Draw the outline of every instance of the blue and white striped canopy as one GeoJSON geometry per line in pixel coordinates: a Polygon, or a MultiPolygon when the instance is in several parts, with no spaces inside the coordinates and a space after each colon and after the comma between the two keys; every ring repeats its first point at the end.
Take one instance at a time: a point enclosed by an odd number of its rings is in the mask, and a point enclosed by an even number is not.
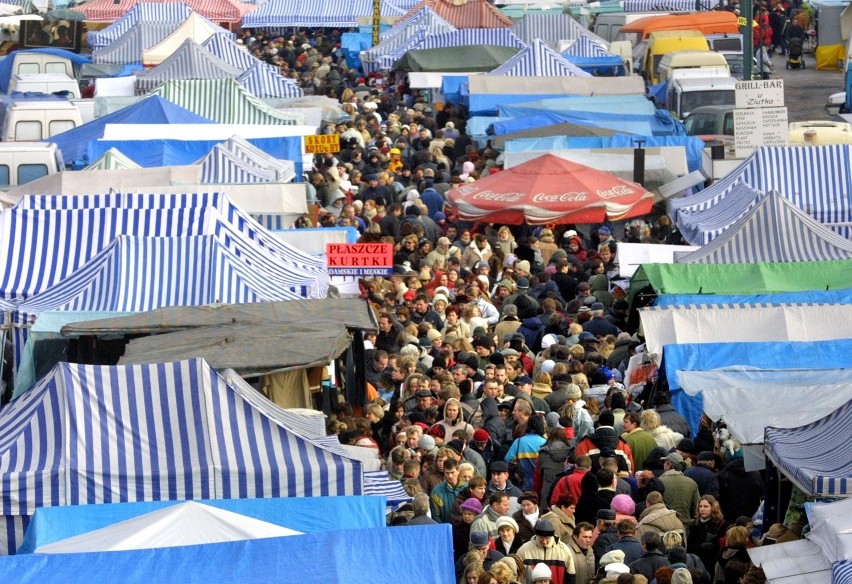
{"type": "Polygon", "coordinates": [[[265,169],[243,160],[220,144],[214,147],[207,155],[197,162],[201,167],[201,182],[205,184],[239,184],[276,182],[277,174],[274,170],[265,169]]]}
{"type": "Polygon", "coordinates": [[[550,14],[539,13],[535,14],[526,14],[512,25],[511,30],[527,44],[537,38],[546,42],[554,44],[561,40],[577,40],[584,37],[595,42],[606,44],[604,40],[584,27],[569,14],[550,14]]]}
{"type": "MultiPolygon", "coordinates": [[[[242,22],[243,28],[262,28],[266,27],[279,28],[304,27],[338,27],[349,28],[358,26],[358,19],[373,15],[373,0],[296,0],[271,0],[258,9],[245,15],[242,22]]],[[[400,17],[406,14],[406,10],[387,0],[381,0],[381,16],[400,17]]]]}
{"type": "Polygon", "coordinates": [[[400,47],[405,46],[420,35],[433,35],[458,30],[429,8],[424,8],[402,23],[398,23],[384,33],[381,42],[375,46],[360,53],[360,58],[365,71],[371,71],[378,70],[377,60],[386,55],[398,55],[400,47]]]}
{"type": "Polygon", "coordinates": [[[388,507],[394,507],[397,505],[410,500],[411,496],[407,494],[402,485],[401,481],[390,479],[387,471],[364,471],[364,495],[385,496],[388,507]]]}
{"type": "Polygon", "coordinates": [[[502,65],[487,74],[497,76],[550,77],[590,77],[591,75],[571,63],[539,39],[535,39],[517,54],[502,65]]]}
{"type": "Polygon", "coordinates": [[[275,182],[291,182],[295,176],[295,165],[293,161],[277,159],[258,148],[246,140],[238,136],[232,136],[230,139],[220,144],[240,160],[260,168],[275,171],[275,182]]]}
{"type": "MultiPolygon", "coordinates": [[[[328,277],[324,259],[311,256],[283,242],[254,221],[250,216],[232,202],[225,194],[214,192],[183,194],[171,194],[160,192],[133,192],[90,195],[76,195],[62,196],[40,195],[25,196],[12,211],[32,209],[37,210],[62,210],[72,215],[62,217],[66,220],[65,230],[79,228],[68,226],[78,220],[73,213],[85,209],[119,211],[132,217],[134,211],[152,213],[165,210],[167,214],[159,217],[157,222],[162,223],[172,216],[168,213],[197,209],[210,209],[215,211],[222,220],[213,226],[214,234],[228,234],[223,229],[224,224],[248,239],[271,255],[286,263],[311,274],[317,281],[324,297],[327,290],[328,277]]],[[[212,233],[168,233],[163,236],[206,235],[212,233]]],[[[232,151],[236,151],[234,144],[239,143],[240,138],[233,138],[227,143],[232,151]]],[[[157,233],[121,233],[127,235],[158,236],[157,233]]],[[[113,240],[116,233],[99,247],[98,251],[113,240]]],[[[21,235],[25,235],[36,226],[31,225],[21,235]]],[[[143,215],[144,220],[158,215],[143,215]]],[[[3,237],[8,237],[8,231],[4,229],[3,237]]],[[[3,213],[0,218],[5,218],[8,213],[3,213]]]]}
{"type": "Polygon", "coordinates": [[[404,56],[407,52],[415,50],[483,45],[490,45],[523,48],[524,44],[509,28],[490,28],[486,29],[459,29],[437,34],[432,34],[422,30],[391,52],[377,58],[375,63],[379,68],[386,69],[391,68],[395,62],[404,56]]]}
{"type": "Polygon", "coordinates": [[[737,220],[755,202],[748,199],[748,193],[737,190],[742,188],[765,192],[775,190],[819,222],[847,238],[852,237],[852,174],[848,171],[852,164],[852,144],[808,147],[762,147],[727,176],[694,196],[670,200],[671,214],[689,242],[695,245],[705,243],[713,238],[702,233],[711,229],[705,226],[697,230],[693,225],[697,221],[709,223],[705,215],[695,215],[712,209],[715,217],[712,222],[712,230],[719,230],[737,220]],[[733,201],[727,200],[731,193],[736,195],[733,201]]]}
{"type": "Polygon", "coordinates": [[[143,52],[159,43],[170,35],[179,24],[168,22],[153,22],[149,23],[141,23],[107,45],[92,50],[92,62],[99,64],[141,64],[143,52]]]}
{"type": "Polygon", "coordinates": [[[852,258],[852,243],[821,224],[783,197],[776,190],[760,197],[754,207],[711,242],[692,253],[676,259],[676,263],[738,263],[816,261],[852,258]]]}
{"type": "Polygon", "coordinates": [[[581,36],[565,50],[560,54],[566,58],[573,56],[587,58],[603,58],[618,57],[605,48],[605,46],[598,43],[586,36],[581,36]]]}
{"type": "Polygon", "coordinates": [[[169,34],[190,15],[191,9],[187,4],[179,2],[159,3],[139,2],[122,17],[100,31],[92,31],[87,34],[87,41],[92,50],[104,48],[127,35],[131,30],[139,28],[147,24],[162,24],[164,30],[170,29],[163,38],[169,34]]]}
{"type": "Polygon", "coordinates": [[[0,531],[0,554],[13,553],[21,543],[26,525],[38,507],[139,501],[361,495],[364,482],[361,464],[298,435],[270,409],[262,410],[254,405],[258,397],[227,383],[201,359],[180,362],[110,367],[61,363],[34,387],[0,412],[0,492],[6,529],[0,531]]]}
{"type": "Polygon", "coordinates": [[[662,13],[669,12],[694,12],[696,9],[696,4],[699,2],[702,10],[711,10],[719,4],[714,0],[623,0],[623,12],[649,12],[658,11],[662,13]]]}
{"type": "Polygon", "coordinates": [[[764,449],[766,454],[778,468],[809,496],[852,496],[852,451],[848,446],[849,429],[852,416],[852,399],[842,407],[816,422],[795,428],[780,428],[766,427],[764,437],[764,449]]]}
{"type": "Polygon", "coordinates": [[[275,67],[257,60],[250,68],[237,77],[237,82],[254,95],[261,98],[294,98],[303,96],[303,91],[293,80],[283,77],[275,67]]]}
{"type": "Polygon", "coordinates": [[[215,209],[199,207],[172,209],[76,209],[54,210],[30,209],[25,205],[4,211],[0,216],[2,227],[0,243],[4,260],[0,281],[0,298],[18,302],[57,285],[108,246],[118,235],[131,235],[145,237],[183,237],[197,235],[212,234],[219,214],[215,209]]]}
{"type": "Polygon", "coordinates": [[[221,34],[214,34],[200,45],[220,59],[242,71],[246,71],[254,64],[260,60],[248,53],[248,51],[242,48],[227,35],[221,34]]]}
{"type": "Polygon", "coordinates": [[[852,584],[852,560],[842,560],[835,562],[832,566],[832,584],[852,584]]]}
{"type": "Polygon", "coordinates": [[[143,94],[148,93],[166,81],[172,80],[205,79],[233,79],[241,74],[241,70],[216,56],[188,37],[175,52],[156,66],[136,74],[136,94],[143,94]]]}
{"type": "Polygon", "coordinates": [[[213,235],[191,237],[147,238],[120,236],[91,260],[57,285],[22,302],[16,309],[30,317],[47,311],[142,312],[164,307],[302,299],[312,295],[312,283],[297,272],[274,262],[249,246],[238,247],[233,237],[227,246],[213,235]]]}

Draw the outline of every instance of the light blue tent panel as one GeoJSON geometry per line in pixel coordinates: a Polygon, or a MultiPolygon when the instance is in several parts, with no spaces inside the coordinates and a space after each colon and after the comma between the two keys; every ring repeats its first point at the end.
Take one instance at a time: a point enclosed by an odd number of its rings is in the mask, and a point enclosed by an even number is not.
{"type": "Polygon", "coordinates": [[[320,584],[330,582],[386,582],[390,573],[404,574],[407,584],[445,584],[456,579],[452,558],[452,536],[450,526],[445,524],[396,528],[376,528],[315,533],[286,537],[160,549],[76,554],[29,554],[4,558],[0,564],[0,579],[19,584],[89,584],[114,578],[119,565],[122,584],[150,584],[154,582],[180,582],[184,584],[208,584],[222,582],[299,582],[303,584],[320,584]]]}
{"type": "Polygon", "coordinates": [[[517,118],[525,116],[534,115],[544,112],[565,113],[576,111],[617,114],[618,113],[644,115],[654,115],[657,109],[644,95],[638,94],[622,95],[570,96],[553,97],[506,105],[499,108],[500,114],[504,116],[517,118]]]}
{"type": "MultiPolygon", "coordinates": [[[[338,497],[235,499],[202,499],[197,502],[303,532],[310,533],[339,530],[383,527],[385,523],[385,498],[380,496],[349,496],[338,497]]],[[[45,545],[95,530],[176,504],[182,501],[149,501],[141,502],[94,505],[46,507],[38,509],[28,527],[24,541],[17,554],[31,553],[45,545]]]]}
{"type": "Polygon", "coordinates": [[[681,294],[659,294],[654,302],[654,306],[678,306],[701,305],[711,303],[715,305],[726,304],[775,304],[786,303],[809,304],[847,304],[852,303],[852,289],[842,289],[838,290],[820,290],[793,292],[782,292],[767,294],[739,295],[681,294]]]}
{"type": "Polygon", "coordinates": [[[679,412],[686,417],[694,434],[698,428],[703,409],[703,399],[701,395],[692,397],[683,392],[678,379],[677,370],[705,370],[737,366],[749,366],[761,369],[827,369],[852,368],[852,339],[832,340],[833,341],[750,343],[717,343],[664,345],[663,350],[663,363],[672,398],[672,403],[679,412]]]}
{"type": "MultiPolygon", "coordinates": [[[[205,155],[219,142],[214,140],[96,140],[89,142],[85,160],[96,160],[113,146],[142,167],[172,166],[192,164],[205,155]]],[[[297,136],[273,138],[254,138],[246,140],[268,154],[280,159],[294,162],[297,177],[301,175],[303,165],[302,160],[302,136],[297,136]]]]}

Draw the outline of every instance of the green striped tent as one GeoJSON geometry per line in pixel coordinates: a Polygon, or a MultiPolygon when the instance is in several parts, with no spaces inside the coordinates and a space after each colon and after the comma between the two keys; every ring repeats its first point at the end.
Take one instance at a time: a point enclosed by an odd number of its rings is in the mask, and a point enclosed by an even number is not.
{"type": "Polygon", "coordinates": [[[152,92],[192,112],[221,124],[304,125],[304,116],[287,114],[276,110],[246,90],[233,79],[214,79],[210,80],[169,80],[152,92]]]}
{"type": "Polygon", "coordinates": [[[113,170],[136,169],[141,167],[132,160],[115,148],[110,148],[99,158],[91,164],[82,170],[113,170]]]}

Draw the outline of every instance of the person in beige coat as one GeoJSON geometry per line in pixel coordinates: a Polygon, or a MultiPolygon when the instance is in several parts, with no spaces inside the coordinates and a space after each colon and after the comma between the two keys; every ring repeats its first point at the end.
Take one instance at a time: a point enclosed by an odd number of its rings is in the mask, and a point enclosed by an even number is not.
{"type": "Polygon", "coordinates": [[[647,495],[646,500],[646,508],[642,513],[637,528],[637,538],[641,539],[642,535],[648,532],[653,532],[661,535],[669,531],[675,531],[684,535],[684,526],[674,510],[668,509],[665,504],[661,493],[654,491],[647,495]]]}

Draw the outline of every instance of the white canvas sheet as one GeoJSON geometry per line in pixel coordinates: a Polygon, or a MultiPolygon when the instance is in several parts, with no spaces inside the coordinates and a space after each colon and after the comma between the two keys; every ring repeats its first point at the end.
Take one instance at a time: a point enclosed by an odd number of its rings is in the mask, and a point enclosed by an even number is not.
{"type": "Polygon", "coordinates": [[[172,194],[189,194],[203,192],[218,191],[225,195],[238,207],[247,213],[255,215],[260,214],[269,215],[273,214],[291,217],[291,222],[295,222],[298,217],[307,213],[306,188],[305,183],[286,183],[224,184],[197,184],[190,184],[161,187],[147,187],[134,190],[138,192],[160,192],[172,194]]]}
{"type": "MultiPolygon", "coordinates": [[[[605,149],[556,149],[545,151],[540,150],[520,151],[505,151],[504,156],[504,168],[508,169],[548,153],[581,164],[609,172],[629,172],[632,181],[634,166],[634,156],[632,148],[607,148],[605,149]]],[[[685,148],[681,146],[668,146],[666,147],[655,147],[646,149],[645,167],[647,171],[666,169],[675,175],[680,176],[688,172],[685,148]]]]}
{"type": "Polygon", "coordinates": [[[623,243],[619,242],[618,246],[619,274],[622,278],[631,278],[642,263],[657,263],[670,264],[674,263],[676,253],[690,253],[697,250],[699,246],[688,246],[657,244],[623,243]]]}
{"type": "Polygon", "coordinates": [[[408,72],[409,84],[412,89],[441,89],[444,76],[462,76],[466,75],[471,76],[480,75],[483,73],[475,73],[455,72],[451,73],[435,72],[408,72]]]}
{"type": "Polygon", "coordinates": [[[278,525],[222,509],[190,501],[171,506],[99,529],[45,545],[37,549],[35,553],[73,553],[161,548],[297,535],[302,533],[278,525]]]}
{"type": "Polygon", "coordinates": [[[95,78],[95,97],[135,97],[136,75],[131,76],[108,78],[95,78]]]}
{"type": "Polygon", "coordinates": [[[640,309],[640,316],[649,353],[659,362],[664,345],[691,343],[795,341],[821,341],[849,338],[851,333],[849,324],[852,320],[852,305],[838,304],[783,304],[777,305],[717,306],[707,305],[680,307],[655,307],[640,309]]]}
{"type": "Polygon", "coordinates": [[[11,190],[0,196],[3,202],[14,205],[25,195],[84,195],[109,193],[111,189],[118,192],[129,190],[146,190],[153,185],[179,185],[199,183],[201,179],[201,168],[197,165],[112,170],[96,170],[84,172],[68,171],[51,174],[11,190]]]}
{"type": "Polygon", "coordinates": [[[104,128],[103,140],[124,140],[131,136],[136,140],[159,140],[168,139],[191,140],[226,140],[236,135],[246,139],[284,137],[312,135],[316,133],[316,127],[301,125],[258,125],[222,124],[107,124],[104,128]]]}
{"type": "Polygon", "coordinates": [[[143,63],[148,66],[159,64],[173,54],[183,43],[187,39],[191,39],[199,45],[215,34],[226,31],[212,23],[197,13],[192,12],[186,20],[170,35],[158,44],[143,52],[143,63]]]}
{"type": "Polygon", "coordinates": [[[702,394],[704,411],[713,421],[723,420],[734,437],[745,444],[763,444],[765,427],[795,427],[819,420],[852,399],[852,370],[845,369],[804,371],[798,370],[735,370],[728,369],[705,371],[678,371],[681,386],[688,395],[702,394]],[[802,407],[802,398],[807,395],[807,407],[802,407]]]}
{"type": "Polygon", "coordinates": [[[811,530],[808,538],[819,546],[828,561],[833,562],[852,559],[852,498],[847,498],[834,503],[809,505],[808,513],[811,530]]]}
{"type": "Polygon", "coordinates": [[[758,567],[762,567],[770,584],[831,584],[831,566],[817,545],[807,540],[799,540],[791,542],[752,548],[748,550],[751,561],[758,567]]]}

